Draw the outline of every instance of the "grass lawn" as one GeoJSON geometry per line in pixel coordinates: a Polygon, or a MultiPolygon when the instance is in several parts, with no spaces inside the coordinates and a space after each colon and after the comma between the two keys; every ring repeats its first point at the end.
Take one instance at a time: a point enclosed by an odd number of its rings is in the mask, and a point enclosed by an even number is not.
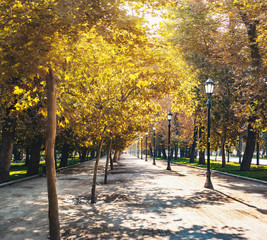
{"type": "MultiPolygon", "coordinates": [[[[217,171],[224,172],[232,174],[262,180],[267,181],[267,166],[263,165],[258,165],[260,166],[255,165],[251,165],[251,167],[250,171],[240,171],[240,165],[241,164],[232,162],[226,163],[226,167],[221,167],[221,161],[210,160],[210,164],[211,170],[215,170],[217,171]]],[[[188,165],[195,166],[203,168],[206,168],[206,165],[204,165],[198,164],[198,160],[199,159],[195,160],[195,163],[189,163],[189,158],[180,158],[177,160],[172,160],[172,162],[175,162],[188,165]]]]}
{"type": "MultiPolygon", "coordinates": [[[[9,181],[17,180],[19,179],[27,177],[27,168],[25,165],[25,163],[15,163],[11,162],[10,173],[8,182],[9,181]]],[[[39,174],[42,174],[43,172],[43,166],[45,166],[45,161],[40,161],[39,172],[39,174]]],[[[78,163],[78,160],[74,160],[71,158],[69,158],[68,161],[68,166],[71,165],[78,163]]],[[[58,160],[57,162],[57,166],[58,168],[60,164],[60,160],[58,160]]]]}

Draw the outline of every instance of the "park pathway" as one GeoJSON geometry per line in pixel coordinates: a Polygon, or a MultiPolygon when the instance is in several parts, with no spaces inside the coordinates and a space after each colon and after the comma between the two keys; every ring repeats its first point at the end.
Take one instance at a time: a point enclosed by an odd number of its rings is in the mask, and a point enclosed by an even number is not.
{"type": "MultiPolygon", "coordinates": [[[[74,240],[79,239],[165,239],[230,239],[267,240],[267,184],[260,183],[214,173],[212,175],[214,190],[204,189],[205,175],[205,170],[172,164],[172,171],[166,170],[166,161],[156,160],[156,166],[152,165],[152,160],[145,161],[128,154],[123,154],[118,162],[110,173],[108,179],[108,184],[103,184],[104,173],[103,169],[105,158],[101,159],[96,191],[98,196],[96,204],[92,205],[89,202],[92,178],[93,161],[84,163],[61,171],[57,175],[62,239],[74,240]]],[[[5,240],[34,239],[38,240],[47,239],[48,233],[47,208],[46,177],[41,177],[0,188],[0,239],[5,240]]]]}

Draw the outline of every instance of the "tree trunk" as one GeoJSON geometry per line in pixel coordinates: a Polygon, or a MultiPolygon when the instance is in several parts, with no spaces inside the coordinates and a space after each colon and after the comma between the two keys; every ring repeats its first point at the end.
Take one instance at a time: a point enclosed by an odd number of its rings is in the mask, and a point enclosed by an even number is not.
{"type": "Polygon", "coordinates": [[[178,158],[178,144],[175,144],[175,160],[179,159],[178,158]]]}
{"type": "Polygon", "coordinates": [[[86,160],[87,149],[85,147],[82,151],[81,158],[81,162],[85,162],[86,160]]]}
{"type": "Polygon", "coordinates": [[[163,158],[166,159],[167,159],[167,156],[166,151],[164,146],[162,146],[162,150],[163,158]]]}
{"type": "Polygon", "coordinates": [[[199,151],[199,164],[205,165],[206,164],[205,161],[205,152],[203,151],[199,151]]]}
{"type": "Polygon", "coordinates": [[[151,146],[150,145],[149,151],[150,149],[150,156],[153,156],[153,150],[151,146]]]}
{"type": "MultiPolygon", "coordinates": [[[[201,150],[199,152],[199,164],[205,165],[206,164],[205,161],[205,151],[201,150]]],[[[203,141],[202,139],[202,135],[204,127],[202,125],[199,129],[199,138],[200,144],[201,146],[203,141]]]]}
{"type": "Polygon", "coordinates": [[[110,167],[112,171],[113,169],[113,165],[112,152],[110,150],[110,167]]]}
{"type": "Polygon", "coordinates": [[[62,153],[60,163],[60,167],[66,167],[68,164],[69,151],[70,151],[69,145],[68,143],[64,143],[63,147],[62,148],[62,153]]]}
{"type": "Polygon", "coordinates": [[[95,157],[95,151],[93,149],[90,154],[90,159],[94,159],[95,157]]]}
{"type": "Polygon", "coordinates": [[[46,166],[47,184],[48,190],[49,212],[49,218],[50,240],[60,240],[60,230],[59,217],[58,202],[57,193],[56,178],[56,174],[54,154],[55,145],[56,127],[56,81],[52,74],[52,70],[49,68],[49,73],[46,77],[47,89],[47,128],[46,149],[45,154],[46,162],[46,166]]]}
{"type": "Polygon", "coordinates": [[[104,184],[107,184],[108,168],[108,167],[110,156],[112,143],[112,139],[110,139],[110,141],[108,149],[106,163],[105,167],[105,171],[104,184]]]}
{"type": "Polygon", "coordinates": [[[259,140],[258,140],[256,145],[257,147],[256,146],[257,151],[256,160],[257,158],[256,163],[258,166],[259,164],[259,157],[260,153],[259,144],[259,140]]]}
{"type": "Polygon", "coordinates": [[[103,138],[100,142],[99,148],[98,150],[97,157],[95,162],[94,171],[93,180],[91,194],[91,202],[92,204],[96,202],[95,194],[96,190],[96,186],[97,174],[98,166],[101,154],[101,153],[103,142],[104,139],[103,138]]]}
{"type": "Polygon", "coordinates": [[[8,181],[9,176],[10,166],[12,158],[12,153],[14,142],[15,134],[16,120],[8,116],[9,114],[10,109],[8,109],[7,112],[7,118],[3,125],[2,130],[2,140],[0,152],[0,183],[2,183],[8,181]]]}
{"type": "Polygon", "coordinates": [[[252,160],[255,147],[256,139],[256,133],[254,132],[252,127],[250,123],[248,126],[248,133],[245,150],[243,157],[242,163],[241,161],[240,171],[248,171],[250,170],[251,162],[252,160]]]}
{"type": "Polygon", "coordinates": [[[221,138],[221,149],[222,163],[222,167],[226,167],[225,151],[225,140],[222,136],[221,138]]]}
{"type": "Polygon", "coordinates": [[[40,159],[41,153],[40,155],[42,143],[42,138],[38,138],[31,146],[31,152],[29,164],[28,163],[27,175],[30,176],[34,175],[39,174],[39,165],[40,159]]]}
{"type": "Polygon", "coordinates": [[[194,163],[195,155],[195,151],[197,144],[197,138],[198,130],[196,126],[194,128],[193,142],[191,147],[190,156],[190,163],[194,163]]]}
{"type": "Polygon", "coordinates": [[[30,147],[28,144],[25,149],[26,154],[25,161],[25,166],[28,166],[29,165],[30,157],[30,147]]]}
{"type": "Polygon", "coordinates": [[[157,149],[158,150],[157,153],[158,151],[157,157],[160,158],[161,158],[161,146],[159,145],[157,149]]]}
{"type": "Polygon", "coordinates": [[[13,150],[14,161],[16,162],[20,162],[22,158],[22,157],[21,154],[22,156],[21,152],[21,150],[20,152],[16,145],[14,145],[13,150]]]}
{"type": "Polygon", "coordinates": [[[183,157],[181,158],[185,157],[185,153],[184,148],[180,148],[180,157],[183,157]]]}
{"type": "Polygon", "coordinates": [[[113,162],[117,163],[119,158],[119,151],[116,150],[114,155],[113,162]]]}

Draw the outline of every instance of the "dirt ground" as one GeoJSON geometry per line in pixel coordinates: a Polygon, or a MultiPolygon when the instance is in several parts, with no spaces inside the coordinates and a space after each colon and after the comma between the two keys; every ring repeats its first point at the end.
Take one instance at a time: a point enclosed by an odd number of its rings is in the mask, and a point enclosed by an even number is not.
{"type": "MultiPolygon", "coordinates": [[[[214,190],[204,189],[205,175],[205,170],[176,165],[172,165],[172,171],[166,170],[166,162],[157,160],[157,166],[152,165],[152,160],[145,161],[128,154],[123,154],[119,162],[110,173],[108,177],[108,184],[103,184],[104,174],[103,168],[105,159],[101,159],[97,188],[97,204],[91,205],[89,200],[91,189],[93,162],[87,162],[74,167],[63,170],[57,174],[57,181],[59,200],[61,231],[62,239],[74,240],[79,239],[171,239],[247,239],[252,240],[256,239],[263,240],[267,239],[267,184],[250,181],[214,173],[212,175],[214,190]]],[[[45,177],[41,177],[0,188],[0,239],[5,240],[35,239],[37,240],[48,239],[47,187],[45,177]]]]}

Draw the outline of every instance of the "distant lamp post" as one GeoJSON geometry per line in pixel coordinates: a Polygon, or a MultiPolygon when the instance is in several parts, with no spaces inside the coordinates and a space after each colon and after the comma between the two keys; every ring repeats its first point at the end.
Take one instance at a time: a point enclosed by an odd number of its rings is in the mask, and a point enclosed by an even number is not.
{"type": "Polygon", "coordinates": [[[170,163],[171,159],[170,152],[170,136],[171,132],[170,134],[171,123],[170,123],[172,119],[172,114],[170,111],[167,116],[168,122],[169,122],[168,125],[168,161],[167,170],[171,170],[170,163]]]}
{"type": "Polygon", "coordinates": [[[206,188],[213,189],[213,186],[211,180],[210,162],[210,114],[211,104],[210,97],[212,96],[214,88],[215,83],[213,82],[211,78],[209,78],[205,83],[205,91],[208,97],[207,105],[208,115],[207,132],[207,164],[206,181],[204,187],[206,188]]]}
{"type": "Polygon", "coordinates": [[[147,161],[147,156],[148,152],[147,147],[147,142],[148,132],[146,132],[146,156],[145,161],[147,161]]]}
{"type": "Polygon", "coordinates": [[[138,136],[137,147],[137,155],[139,159],[139,145],[140,145],[139,141],[139,137],[138,136]]]}
{"type": "Polygon", "coordinates": [[[143,136],[141,134],[141,159],[143,159],[142,150],[142,142],[143,136]]]}
{"type": "Polygon", "coordinates": [[[153,127],[153,134],[154,148],[153,163],[153,165],[156,165],[155,159],[156,153],[156,140],[155,142],[156,138],[155,140],[156,136],[155,135],[156,127],[153,127]]]}

